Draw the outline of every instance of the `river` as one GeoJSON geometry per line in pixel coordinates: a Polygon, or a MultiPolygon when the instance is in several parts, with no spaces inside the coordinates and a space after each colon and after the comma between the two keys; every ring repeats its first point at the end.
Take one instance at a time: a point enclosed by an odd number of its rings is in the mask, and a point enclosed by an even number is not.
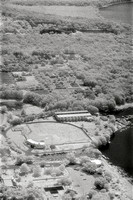
{"type": "Polygon", "coordinates": [[[125,4],[120,4],[114,5],[104,8],[100,9],[100,13],[104,18],[119,22],[127,23],[128,24],[133,25],[133,3],[123,3],[125,4]]]}
{"type": "MultiPolygon", "coordinates": [[[[105,156],[109,158],[109,160],[112,164],[120,167],[120,168],[125,170],[125,171],[129,176],[133,177],[133,123],[132,125],[122,131],[118,131],[116,132],[114,137],[113,137],[109,146],[107,149],[102,150],[102,152],[105,156]]],[[[119,118],[121,116],[133,115],[133,108],[132,108],[124,111],[119,114],[119,118]]]]}

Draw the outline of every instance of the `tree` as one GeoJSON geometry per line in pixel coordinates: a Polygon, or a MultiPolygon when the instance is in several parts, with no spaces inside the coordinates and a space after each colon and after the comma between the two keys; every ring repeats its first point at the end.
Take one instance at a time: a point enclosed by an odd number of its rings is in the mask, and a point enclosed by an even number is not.
{"type": "Polygon", "coordinates": [[[22,108],[21,115],[22,116],[26,116],[26,111],[23,109],[22,108]]]}
{"type": "Polygon", "coordinates": [[[41,105],[42,97],[38,94],[31,92],[27,92],[24,96],[24,100],[23,101],[24,103],[28,103],[33,105],[40,106],[41,105]]]}
{"type": "Polygon", "coordinates": [[[19,165],[23,164],[25,159],[24,156],[17,156],[15,165],[19,165]]]}
{"type": "Polygon", "coordinates": [[[68,161],[69,159],[70,164],[75,164],[76,162],[76,158],[74,153],[68,153],[67,156],[68,161]]]}
{"type": "Polygon", "coordinates": [[[71,179],[63,177],[64,178],[59,179],[58,183],[63,185],[66,186],[71,185],[72,182],[71,179]]]}
{"type": "Polygon", "coordinates": [[[52,173],[56,174],[56,176],[60,176],[63,175],[63,171],[61,171],[59,167],[57,167],[53,169],[52,173]]]}
{"type": "Polygon", "coordinates": [[[114,115],[109,115],[109,123],[111,123],[115,124],[116,120],[114,115]]]}
{"type": "Polygon", "coordinates": [[[50,166],[48,169],[47,167],[44,171],[44,174],[49,175],[51,175],[52,171],[52,168],[50,166]]]}
{"type": "Polygon", "coordinates": [[[82,156],[80,159],[80,163],[81,165],[85,164],[85,163],[90,161],[89,157],[87,156],[82,156]]]}
{"type": "Polygon", "coordinates": [[[22,119],[19,117],[15,116],[11,121],[12,122],[10,122],[13,126],[18,125],[22,123],[22,119]]]}
{"type": "Polygon", "coordinates": [[[7,107],[6,106],[2,106],[0,110],[1,113],[3,114],[7,112],[7,107]]]}
{"type": "Polygon", "coordinates": [[[25,163],[23,163],[20,168],[20,172],[23,174],[27,174],[30,170],[27,164],[25,163]]]}
{"type": "Polygon", "coordinates": [[[56,148],[56,146],[54,145],[50,145],[51,150],[57,149],[56,148]]]}
{"type": "Polygon", "coordinates": [[[96,188],[100,190],[105,188],[105,186],[107,183],[106,179],[102,177],[98,178],[96,178],[94,184],[96,188]]]}
{"type": "Polygon", "coordinates": [[[33,175],[34,177],[38,177],[41,176],[41,169],[39,165],[38,165],[34,167],[33,170],[33,175]]]}
{"type": "Polygon", "coordinates": [[[114,95],[115,101],[117,105],[121,105],[125,103],[125,99],[124,94],[123,94],[119,92],[115,92],[114,95]]]}
{"type": "Polygon", "coordinates": [[[63,164],[62,163],[59,167],[59,168],[63,173],[65,170],[65,165],[63,164]]]}
{"type": "Polygon", "coordinates": [[[107,144],[107,140],[106,137],[102,136],[100,136],[99,139],[101,141],[101,145],[106,145],[107,144]]]}
{"type": "Polygon", "coordinates": [[[96,164],[91,162],[86,162],[88,163],[83,164],[83,166],[82,170],[91,174],[94,174],[96,171],[97,165],[96,164]]]}
{"type": "Polygon", "coordinates": [[[99,109],[97,107],[90,105],[88,106],[87,107],[88,112],[89,112],[93,115],[94,115],[99,112],[99,109]]]}

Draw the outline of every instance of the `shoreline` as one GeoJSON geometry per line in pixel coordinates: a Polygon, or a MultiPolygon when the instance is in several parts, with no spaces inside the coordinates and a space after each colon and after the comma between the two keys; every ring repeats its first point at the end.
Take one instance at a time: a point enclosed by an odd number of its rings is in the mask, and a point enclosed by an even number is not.
{"type": "Polygon", "coordinates": [[[116,108],[116,111],[123,111],[129,108],[133,108],[133,103],[125,103],[124,105],[116,106],[115,110],[116,108]]]}
{"type": "Polygon", "coordinates": [[[127,1],[126,0],[124,1],[118,1],[116,0],[116,2],[109,3],[105,3],[105,5],[103,5],[98,9],[101,9],[108,8],[108,7],[117,5],[122,4],[133,3],[133,1],[129,1],[131,0],[127,1]]]}

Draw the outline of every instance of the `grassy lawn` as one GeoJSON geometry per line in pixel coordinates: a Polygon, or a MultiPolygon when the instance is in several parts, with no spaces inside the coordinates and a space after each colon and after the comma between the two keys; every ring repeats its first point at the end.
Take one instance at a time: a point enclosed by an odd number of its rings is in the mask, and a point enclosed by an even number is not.
{"type": "Polygon", "coordinates": [[[70,168],[67,168],[68,171],[72,180],[72,185],[75,190],[79,193],[81,194],[85,194],[89,193],[89,192],[94,185],[94,183],[95,179],[93,175],[89,175],[79,171],[73,170],[75,169],[68,167],[70,168]]]}
{"type": "Polygon", "coordinates": [[[44,140],[46,144],[57,144],[70,143],[87,142],[88,138],[81,130],[73,126],[65,124],[51,123],[37,123],[33,124],[30,124],[28,125],[32,132],[31,133],[29,136],[29,138],[34,139],[32,140],[39,141],[44,140]]]}
{"type": "Polygon", "coordinates": [[[34,114],[38,114],[42,112],[42,109],[36,106],[33,106],[29,104],[24,104],[23,107],[24,111],[25,109],[26,115],[34,114]]]}
{"type": "Polygon", "coordinates": [[[13,131],[13,129],[11,129],[7,132],[6,136],[7,134],[7,137],[11,140],[13,144],[17,145],[17,147],[19,147],[24,150],[27,150],[27,148],[24,144],[25,140],[25,138],[22,134],[20,130],[17,130],[13,131]]]}
{"type": "Polygon", "coordinates": [[[28,88],[32,88],[37,86],[38,85],[38,81],[36,80],[34,76],[26,76],[26,80],[24,81],[18,81],[16,82],[17,86],[21,89],[28,88]]]}

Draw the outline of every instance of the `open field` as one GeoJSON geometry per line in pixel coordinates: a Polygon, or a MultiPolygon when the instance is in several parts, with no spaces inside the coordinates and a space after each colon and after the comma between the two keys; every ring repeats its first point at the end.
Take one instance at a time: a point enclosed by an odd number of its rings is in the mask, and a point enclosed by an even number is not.
{"type": "Polygon", "coordinates": [[[89,143],[91,141],[90,140],[81,129],[78,128],[68,124],[53,123],[43,122],[45,123],[40,122],[36,123],[19,125],[13,128],[9,129],[7,133],[6,134],[7,137],[12,143],[14,145],[22,150],[27,151],[28,149],[28,147],[24,145],[26,138],[32,139],[39,142],[40,141],[45,141],[46,145],[50,145],[52,144],[57,145],[61,145],[59,148],[59,150],[65,149],[67,150],[71,149],[80,148],[84,145],[89,143]],[[69,146],[66,144],[70,144],[69,146]],[[75,144],[76,146],[73,145],[75,144]]]}
{"type": "Polygon", "coordinates": [[[46,144],[56,144],[73,143],[85,142],[89,141],[89,139],[84,133],[84,132],[76,127],[67,124],[53,123],[35,123],[33,124],[28,124],[29,127],[31,131],[29,136],[28,137],[36,141],[41,141],[41,140],[45,141],[46,144]]]}
{"type": "Polygon", "coordinates": [[[40,108],[36,106],[33,106],[29,104],[24,104],[23,106],[24,112],[25,110],[26,115],[38,114],[42,112],[43,110],[40,108]]]}
{"type": "Polygon", "coordinates": [[[20,130],[16,131],[14,131],[11,129],[6,133],[8,134],[6,134],[8,138],[9,138],[14,145],[23,150],[27,150],[28,148],[24,145],[25,139],[25,137],[23,136],[21,131],[20,130]]]}
{"type": "Polygon", "coordinates": [[[21,89],[28,88],[33,88],[37,86],[38,85],[38,81],[36,80],[34,76],[26,76],[25,78],[27,79],[24,81],[18,81],[16,82],[17,86],[21,89]]]}
{"type": "Polygon", "coordinates": [[[68,168],[67,169],[73,182],[72,185],[75,190],[79,193],[83,195],[89,193],[89,192],[92,188],[94,185],[94,183],[95,179],[93,175],[89,175],[82,172],[83,171],[79,171],[73,170],[75,169],[70,167],[68,168]]]}

